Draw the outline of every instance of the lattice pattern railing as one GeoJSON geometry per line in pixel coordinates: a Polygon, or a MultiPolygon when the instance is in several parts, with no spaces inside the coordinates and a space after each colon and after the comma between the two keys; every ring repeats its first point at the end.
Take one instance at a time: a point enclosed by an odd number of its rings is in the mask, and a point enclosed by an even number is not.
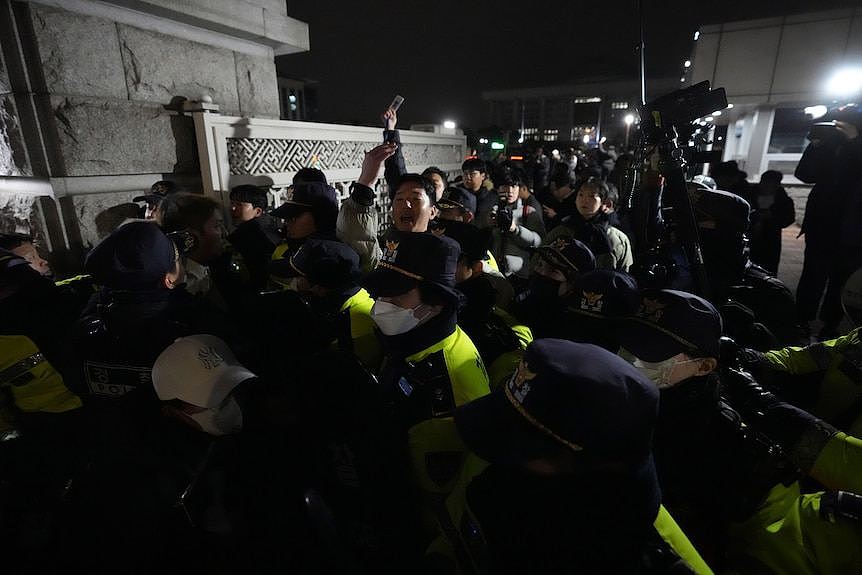
{"type": "MultiPolygon", "coordinates": [[[[302,167],[315,167],[322,170],[343,199],[348,196],[350,185],[359,175],[365,153],[381,142],[382,132],[379,128],[229,117],[210,112],[193,112],[204,191],[225,201],[231,187],[244,183],[271,183],[273,193],[270,198],[274,205],[282,203],[284,193],[296,172],[302,167]]],[[[402,151],[408,171],[421,171],[432,164],[453,176],[459,172],[466,148],[465,137],[406,131],[401,131],[402,151]]],[[[381,176],[376,185],[376,208],[381,215],[380,221],[383,228],[388,226],[390,205],[385,181],[381,176]]]]}

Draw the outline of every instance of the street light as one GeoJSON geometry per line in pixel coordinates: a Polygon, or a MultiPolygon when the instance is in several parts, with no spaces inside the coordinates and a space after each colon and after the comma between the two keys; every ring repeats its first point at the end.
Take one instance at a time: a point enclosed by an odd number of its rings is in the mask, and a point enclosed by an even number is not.
{"type": "Polygon", "coordinates": [[[633,114],[627,114],[624,118],[624,122],[626,126],[625,143],[625,147],[627,151],[629,144],[629,140],[631,125],[635,122],[635,118],[633,114]]]}
{"type": "Polygon", "coordinates": [[[443,123],[443,127],[446,129],[453,130],[456,128],[456,124],[454,121],[450,120],[445,120],[443,123]]]}
{"type": "Polygon", "coordinates": [[[838,96],[852,96],[858,94],[862,89],[862,68],[855,67],[851,68],[846,68],[836,71],[828,81],[826,87],[827,91],[832,94],[838,96]]]}
{"type": "Polygon", "coordinates": [[[684,63],[684,68],[689,68],[691,66],[691,62],[690,60],[686,60],[684,63]]]}

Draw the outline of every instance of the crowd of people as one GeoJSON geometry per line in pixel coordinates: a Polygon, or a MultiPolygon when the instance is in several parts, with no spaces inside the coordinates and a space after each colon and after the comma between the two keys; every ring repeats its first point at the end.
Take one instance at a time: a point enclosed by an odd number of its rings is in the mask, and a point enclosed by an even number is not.
{"type": "MultiPolygon", "coordinates": [[[[279,207],[267,188],[243,184],[230,190],[230,206],[160,181],[141,198],[142,218],[124,223],[88,252],[80,275],[57,282],[28,235],[0,235],[0,525],[9,572],[149,573],[153,572],[440,573],[862,573],[862,352],[859,327],[809,345],[791,293],[777,278],[781,229],[793,222],[793,205],[773,171],[751,187],[735,165],[723,164],[689,184],[710,288],[702,298],[679,250],[666,251],[672,272],[657,279],[619,197],[631,157],[596,149],[564,161],[539,152],[524,165],[467,158],[457,178],[435,167],[407,174],[393,110],[384,112],[384,143],[367,152],[360,175],[342,202],[320,169],[302,168],[279,207]],[[392,211],[380,214],[375,197],[385,184],[392,211]]],[[[848,182],[846,178],[821,185],[821,197],[848,182]]],[[[862,322],[860,307],[846,306],[850,321],[862,322]]]]}

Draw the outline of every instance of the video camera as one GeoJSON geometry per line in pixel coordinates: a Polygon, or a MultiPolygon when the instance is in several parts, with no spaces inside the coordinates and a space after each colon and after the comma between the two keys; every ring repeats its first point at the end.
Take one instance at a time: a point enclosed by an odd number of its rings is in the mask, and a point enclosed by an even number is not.
{"type": "Polygon", "coordinates": [[[679,135],[693,131],[692,124],[696,119],[706,116],[717,110],[721,110],[727,107],[727,100],[725,91],[722,87],[711,91],[709,82],[705,81],[683,89],[678,90],[639,107],[641,121],[640,128],[646,143],[655,145],[667,139],[676,139],[679,135]]]}
{"type": "Polygon", "coordinates": [[[635,234],[638,265],[635,274],[640,282],[655,287],[667,287],[679,272],[677,262],[684,257],[693,284],[689,289],[707,298],[710,290],[704,266],[696,221],[686,183],[686,168],[692,164],[717,161],[713,152],[705,152],[690,144],[699,128],[694,121],[728,106],[724,88],[711,90],[709,82],[705,81],[658,98],[638,108],[641,120],[638,160],[633,163],[633,169],[642,171],[641,177],[632,177],[633,188],[626,204],[631,214],[632,226],[635,234]],[[661,178],[645,178],[651,158],[647,157],[655,149],[658,153],[657,170],[661,178]]]}

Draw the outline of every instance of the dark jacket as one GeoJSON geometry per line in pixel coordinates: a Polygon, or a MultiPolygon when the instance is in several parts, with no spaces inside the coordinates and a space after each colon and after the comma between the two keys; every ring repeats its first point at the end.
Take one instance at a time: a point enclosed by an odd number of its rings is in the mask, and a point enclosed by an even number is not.
{"type": "Polygon", "coordinates": [[[248,287],[255,291],[265,288],[268,277],[268,266],[274,249],[281,241],[277,221],[266,213],[258,217],[238,225],[227,238],[235,250],[242,257],[242,262],[248,273],[248,287]]]}
{"type": "Polygon", "coordinates": [[[515,469],[492,465],[470,483],[467,492],[468,506],[475,516],[488,547],[489,573],[543,574],[620,573],[639,573],[641,554],[652,528],[661,497],[654,472],[651,467],[632,473],[597,472],[579,477],[541,477],[515,469]]]}
{"type": "Polygon", "coordinates": [[[787,194],[783,187],[779,187],[773,196],[759,194],[759,187],[755,187],[754,192],[750,201],[752,211],[749,234],[750,242],[750,256],[753,261],[776,274],[781,251],[781,230],[795,222],[795,210],[793,201],[787,194]]]}
{"type": "Polygon", "coordinates": [[[806,235],[806,243],[819,245],[828,250],[836,241],[848,246],[862,246],[862,138],[843,140],[837,139],[809,144],[795,170],[795,176],[804,182],[815,184],[808,197],[805,216],[802,225],[802,233],[806,235]]]}
{"type": "Polygon", "coordinates": [[[746,427],[738,413],[720,397],[720,384],[718,375],[691,378],[661,392],[659,416],[654,436],[653,451],[665,505],[700,549],[702,545],[712,546],[718,543],[723,522],[744,520],[750,516],[764,500],[770,489],[786,477],[793,478],[786,467],[786,461],[776,456],[769,445],[765,444],[746,427]]]}

